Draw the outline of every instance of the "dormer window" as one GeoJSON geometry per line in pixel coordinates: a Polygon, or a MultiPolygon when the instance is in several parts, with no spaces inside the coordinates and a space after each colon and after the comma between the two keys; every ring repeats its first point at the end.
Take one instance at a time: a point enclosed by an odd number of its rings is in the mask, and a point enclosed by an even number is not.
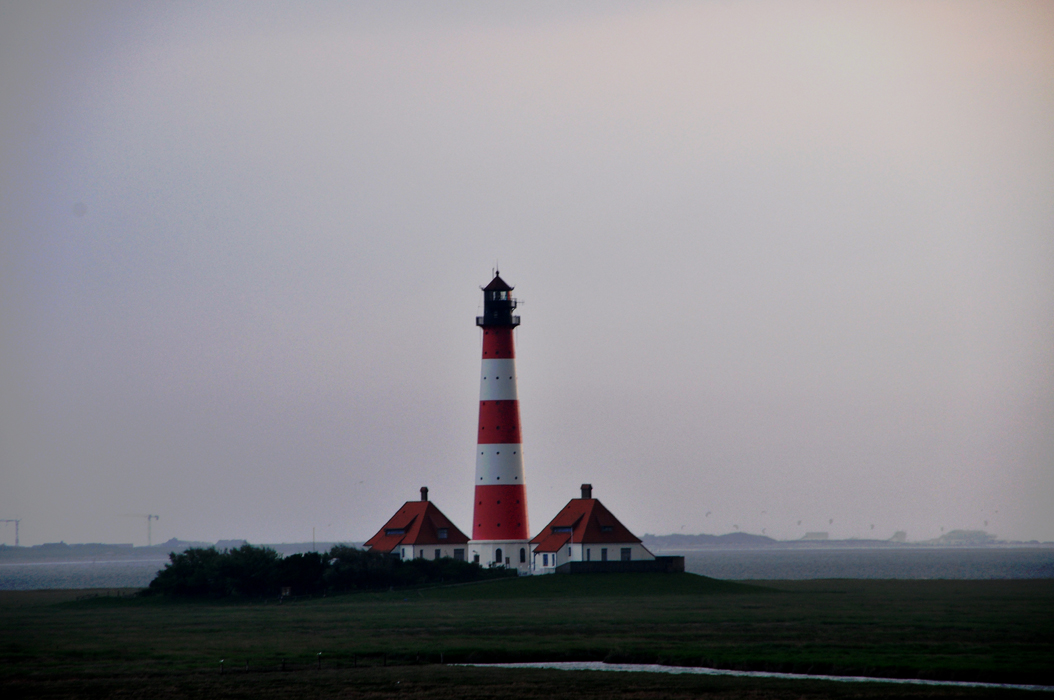
{"type": "Polygon", "coordinates": [[[394,536],[401,535],[405,534],[405,530],[400,528],[388,528],[384,530],[386,536],[394,536]]]}
{"type": "Polygon", "coordinates": [[[437,531],[437,535],[439,539],[448,539],[448,528],[439,528],[437,531]]]}
{"type": "Polygon", "coordinates": [[[555,526],[551,528],[552,533],[569,533],[573,532],[573,528],[568,526],[555,526]]]}

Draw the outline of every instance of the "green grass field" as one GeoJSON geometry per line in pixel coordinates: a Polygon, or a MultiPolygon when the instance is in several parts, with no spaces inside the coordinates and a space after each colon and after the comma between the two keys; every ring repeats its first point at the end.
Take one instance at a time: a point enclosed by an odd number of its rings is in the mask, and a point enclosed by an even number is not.
{"type": "Polygon", "coordinates": [[[572,697],[987,697],[991,690],[630,674],[465,668],[439,665],[460,662],[599,660],[712,666],[756,670],[1054,684],[1054,580],[971,581],[789,581],[742,584],[716,581],[693,575],[627,574],[533,577],[433,589],[347,595],[285,603],[186,602],[154,598],[104,597],[76,601],[83,591],[0,592],[0,679],[7,697],[101,697],[117,695],[160,697],[572,697]]]}

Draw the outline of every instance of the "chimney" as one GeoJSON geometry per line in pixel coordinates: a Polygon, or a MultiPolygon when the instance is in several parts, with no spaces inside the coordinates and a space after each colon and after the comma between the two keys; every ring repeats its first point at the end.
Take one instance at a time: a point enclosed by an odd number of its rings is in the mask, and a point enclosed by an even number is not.
{"type": "Polygon", "coordinates": [[[592,489],[591,484],[581,484],[581,499],[591,499],[592,497],[591,493],[592,489]]]}
{"type": "Polygon", "coordinates": [[[428,491],[430,490],[425,486],[420,489],[421,496],[420,501],[428,501],[428,491]]]}

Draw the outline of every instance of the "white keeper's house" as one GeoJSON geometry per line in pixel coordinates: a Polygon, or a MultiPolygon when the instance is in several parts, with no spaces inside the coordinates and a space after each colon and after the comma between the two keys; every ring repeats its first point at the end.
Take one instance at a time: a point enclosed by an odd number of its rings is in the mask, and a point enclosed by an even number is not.
{"type": "Polygon", "coordinates": [[[449,558],[464,561],[469,538],[452,523],[428,498],[428,487],[421,487],[421,500],[406,502],[375,535],[364,543],[364,548],[397,556],[402,559],[426,558],[431,559],[449,558]]]}
{"type": "Polygon", "coordinates": [[[533,574],[557,573],[558,566],[563,573],[575,570],[617,570],[652,569],[650,565],[615,564],[627,562],[655,562],[656,558],[599,500],[592,497],[592,486],[584,483],[581,488],[581,498],[573,499],[530,541],[532,557],[531,566],[533,574]],[[572,563],[592,563],[582,566],[565,566],[572,563]]]}

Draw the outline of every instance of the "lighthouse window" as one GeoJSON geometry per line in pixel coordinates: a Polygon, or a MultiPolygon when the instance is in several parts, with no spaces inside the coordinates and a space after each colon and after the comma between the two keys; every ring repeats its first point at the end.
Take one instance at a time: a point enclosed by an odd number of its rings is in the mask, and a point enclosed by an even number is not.
{"type": "Polygon", "coordinates": [[[502,554],[502,550],[499,548],[495,550],[495,557],[494,561],[500,564],[503,560],[502,554]]]}
{"type": "Polygon", "coordinates": [[[507,292],[503,292],[505,291],[499,293],[500,295],[499,299],[500,298],[502,300],[506,300],[507,298],[507,292]]]}
{"type": "Polygon", "coordinates": [[[526,561],[526,553],[524,548],[520,548],[520,563],[525,563],[526,561]]]}

